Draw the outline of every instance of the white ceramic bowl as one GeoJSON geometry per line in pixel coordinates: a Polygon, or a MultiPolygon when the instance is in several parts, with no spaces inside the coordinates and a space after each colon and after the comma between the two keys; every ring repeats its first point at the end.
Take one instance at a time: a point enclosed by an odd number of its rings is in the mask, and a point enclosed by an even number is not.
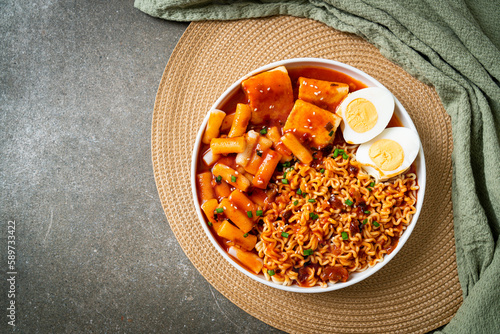
{"type": "MultiPolygon", "coordinates": [[[[200,222],[206,234],[214,246],[225,259],[235,268],[249,277],[255,280],[271,287],[287,291],[305,293],[315,293],[326,292],[343,288],[350,286],[367,278],[372,275],[386,265],[398,253],[410,236],[416,224],[423,204],[426,182],[426,172],[424,154],[421,148],[415,160],[418,179],[419,188],[417,199],[416,212],[409,226],[407,227],[399,241],[396,249],[384,257],[384,261],[364,271],[350,274],[347,282],[340,282],[333,284],[329,283],[327,288],[319,287],[301,287],[297,285],[286,286],[266,280],[263,274],[256,275],[244,268],[225,251],[221,247],[213,236],[207,225],[198,200],[196,182],[195,180],[197,161],[202,135],[208,121],[208,112],[198,132],[193,151],[191,171],[191,179],[193,199],[200,222]]],[[[288,69],[311,66],[335,70],[346,74],[370,87],[380,87],[385,88],[382,84],[367,74],[351,66],[336,61],[314,58],[296,58],[275,62],[261,67],[249,73],[230,86],[217,100],[211,108],[220,108],[240,87],[242,81],[258,73],[283,65],[288,69]]],[[[416,131],[416,129],[409,115],[399,101],[395,97],[395,113],[403,125],[416,131]]]]}

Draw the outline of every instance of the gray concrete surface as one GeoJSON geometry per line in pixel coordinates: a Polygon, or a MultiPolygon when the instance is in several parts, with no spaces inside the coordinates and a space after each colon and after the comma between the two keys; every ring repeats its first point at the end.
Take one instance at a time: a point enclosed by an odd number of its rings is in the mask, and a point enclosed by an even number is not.
{"type": "Polygon", "coordinates": [[[161,206],[155,185],[150,154],[151,118],[157,87],[168,58],[187,25],[154,19],[134,9],[132,1],[0,1],[0,296],[0,332],[39,333],[121,332],[222,333],[270,333],[278,331],[243,312],[210,286],[186,258],[169,227],[161,206]],[[8,264],[9,221],[15,221],[15,297],[8,297],[10,270],[8,264]],[[8,307],[11,300],[15,301],[15,328],[8,325],[8,307]]]}

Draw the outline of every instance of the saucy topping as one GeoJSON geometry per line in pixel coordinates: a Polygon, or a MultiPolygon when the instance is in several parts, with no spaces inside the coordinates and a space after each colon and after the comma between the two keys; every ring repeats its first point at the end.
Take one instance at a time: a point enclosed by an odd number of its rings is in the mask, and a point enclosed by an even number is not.
{"type": "Polygon", "coordinates": [[[359,170],[359,168],[351,165],[349,164],[347,168],[348,172],[353,175],[356,176],[358,174],[359,170]]]}
{"type": "Polygon", "coordinates": [[[287,210],[282,213],[282,219],[286,222],[288,222],[289,219],[293,214],[291,210],[287,210]]]}
{"type": "Polygon", "coordinates": [[[343,206],[342,200],[338,197],[336,195],[332,194],[329,199],[328,202],[332,208],[337,209],[342,209],[344,205],[343,206]]]}
{"type": "Polygon", "coordinates": [[[353,220],[353,221],[350,222],[350,231],[353,236],[357,233],[360,233],[359,224],[358,222],[353,220]]]}
{"type": "Polygon", "coordinates": [[[307,262],[309,263],[304,264],[304,266],[298,270],[298,277],[297,279],[301,286],[304,286],[310,276],[315,274],[320,266],[316,263],[307,262]]]}
{"type": "Polygon", "coordinates": [[[332,281],[336,282],[340,281],[342,282],[346,282],[348,277],[348,272],[345,268],[341,267],[335,267],[329,266],[324,269],[324,270],[321,275],[321,279],[324,281],[332,281]]]}

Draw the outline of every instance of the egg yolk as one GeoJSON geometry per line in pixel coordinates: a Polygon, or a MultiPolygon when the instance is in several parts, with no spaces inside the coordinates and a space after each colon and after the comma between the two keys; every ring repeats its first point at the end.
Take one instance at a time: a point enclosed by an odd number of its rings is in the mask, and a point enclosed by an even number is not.
{"type": "Polygon", "coordinates": [[[354,131],[358,133],[362,133],[366,132],[370,130],[376,125],[378,118],[378,114],[375,107],[373,103],[363,98],[357,98],[350,102],[346,108],[345,113],[346,120],[348,124],[352,129],[354,131]]]}
{"type": "Polygon", "coordinates": [[[400,167],[403,163],[404,159],[404,151],[400,144],[393,140],[387,139],[382,139],[377,141],[370,147],[369,152],[369,156],[379,169],[387,171],[391,171],[396,169],[400,167]]]}

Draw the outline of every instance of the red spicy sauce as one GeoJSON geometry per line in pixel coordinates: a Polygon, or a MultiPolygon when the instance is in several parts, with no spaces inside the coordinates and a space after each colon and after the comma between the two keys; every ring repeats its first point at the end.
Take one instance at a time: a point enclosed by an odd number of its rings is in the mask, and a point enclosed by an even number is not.
{"type": "Polygon", "coordinates": [[[341,72],[329,69],[317,67],[303,67],[299,68],[287,69],[292,82],[292,86],[294,89],[295,96],[296,98],[297,80],[299,77],[303,77],[326,81],[337,82],[345,83],[349,85],[349,91],[352,92],[364,88],[368,88],[365,84],[341,72]]]}

